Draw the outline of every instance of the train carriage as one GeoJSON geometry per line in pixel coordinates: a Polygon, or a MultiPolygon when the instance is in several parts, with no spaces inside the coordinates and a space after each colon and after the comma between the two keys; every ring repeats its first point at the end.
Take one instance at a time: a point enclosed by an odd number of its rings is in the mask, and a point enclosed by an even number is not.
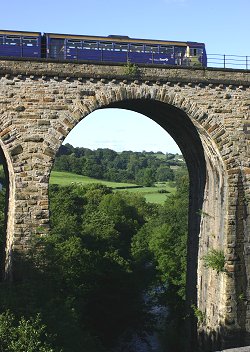
{"type": "Polygon", "coordinates": [[[128,61],[135,63],[194,66],[207,66],[207,61],[205,47],[203,43],[191,42],[161,41],[130,38],[126,36],[111,35],[107,37],[70,35],[66,34],[61,34],[45,33],[47,50],[46,57],[48,58],[72,60],[83,60],[113,62],[121,62],[125,63],[128,61]]]}
{"type": "Polygon", "coordinates": [[[39,32],[28,32],[0,30],[0,56],[11,57],[38,58],[43,58],[61,60],[80,60],[122,63],[130,62],[137,64],[171,65],[186,66],[207,66],[207,60],[205,47],[204,43],[172,41],[141,39],[131,38],[127,36],[111,35],[106,37],[100,36],[90,36],[48,33],[42,34],[39,32]]]}
{"type": "Polygon", "coordinates": [[[41,58],[41,39],[42,37],[40,32],[26,32],[18,31],[0,30],[0,56],[11,57],[20,57],[41,58]]]}

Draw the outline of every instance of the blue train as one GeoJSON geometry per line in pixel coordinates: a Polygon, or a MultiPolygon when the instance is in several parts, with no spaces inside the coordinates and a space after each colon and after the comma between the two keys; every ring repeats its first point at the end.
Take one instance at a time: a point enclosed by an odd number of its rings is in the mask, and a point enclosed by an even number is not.
{"type": "Polygon", "coordinates": [[[131,38],[127,36],[111,35],[106,37],[47,33],[0,30],[0,57],[43,58],[61,60],[78,60],[97,61],[123,63],[129,62],[138,64],[142,63],[147,64],[151,64],[189,66],[207,66],[207,57],[204,43],[156,40],[141,39],[131,38]]]}

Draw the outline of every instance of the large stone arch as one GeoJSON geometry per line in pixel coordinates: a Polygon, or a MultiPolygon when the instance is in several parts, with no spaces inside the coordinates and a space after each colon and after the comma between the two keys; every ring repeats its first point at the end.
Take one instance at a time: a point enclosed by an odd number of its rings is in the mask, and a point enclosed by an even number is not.
{"type": "MultiPolygon", "coordinates": [[[[189,170],[190,180],[189,238],[188,245],[187,298],[187,305],[189,309],[193,303],[208,317],[205,331],[214,332],[214,327],[225,325],[223,320],[225,307],[224,295],[226,288],[227,278],[204,268],[202,258],[211,248],[224,250],[227,242],[227,196],[228,178],[226,165],[220,148],[216,141],[222,134],[225,142],[230,139],[222,124],[215,122],[204,110],[187,98],[183,92],[168,93],[168,89],[160,87],[141,87],[135,86],[130,88],[120,87],[98,92],[93,96],[83,100],[78,96],[74,101],[70,109],[71,113],[65,120],[65,114],[61,114],[60,123],[64,126],[61,130],[60,141],[55,148],[55,152],[70,130],[83,118],[95,110],[113,107],[127,109],[142,113],[152,119],[164,128],[175,140],[183,153],[189,170]],[[209,293],[213,289],[213,294],[209,293]]],[[[219,329],[215,334],[220,334],[219,329]]],[[[189,333],[194,335],[194,330],[189,333]]]]}

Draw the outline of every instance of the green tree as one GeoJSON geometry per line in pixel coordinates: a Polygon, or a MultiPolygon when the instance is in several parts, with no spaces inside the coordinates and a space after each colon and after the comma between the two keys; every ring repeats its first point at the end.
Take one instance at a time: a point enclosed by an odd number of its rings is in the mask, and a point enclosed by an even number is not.
{"type": "Polygon", "coordinates": [[[156,176],[155,177],[157,182],[168,181],[173,181],[174,179],[174,173],[172,169],[168,166],[163,165],[159,166],[156,172],[156,176]]]}
{"type": "Polygon", "coordinates": [[[185,285],[186,263],[186,252],[188,208],[188,177],[184,176],[179,180],[176,194],[167,198],[163,206],[159,208],[158,215],[149,221],[141,228],[133,239],[132,248],[133,254],[138,260],[142,261],[146,264],[151,263],[155,264],[162,281],[165,284],[174,286],[176,291],[183,300],[185,297],[185,285]]]}
{"type": "Polygon", "coordinates": [[[3,352],[55,352],[60,350],[53,348],[52,339],[46,331],[46,326],[43,324],[39,315],[35,317],[30,319],[26,319],[22,317],[17,321],[13,314],[8,311],[7,312],[0,314],[0,351],[3,352]]]}
{"type": "Polygon", "coordinates": [[[70,172],[71,171],[71,167],[70,162],[68,156],[69,155],[60,155],[62,156],[58,156],[55,161],[54,166],[53,165],[54,170],[61,171],[66,171],[70,172]]]}
{"type": "Polygon", "coordinates": [[[155,175],[155,170],[154,170],[150,168],[146,168],[144,169],[140,169],[136,174],[136,175],[135,179],[138,184],[149,187],[154,185],[155,180],[156,182],[155,175]]]}
{"type": "MultiPolygon", "coordinates": [[[[143,299],[142,292],[146,285],[142,280],[142,272],[138,271],[134,265],[131,255],[131,239],[149,216],[152,206],[148,206],[144,198],[124,193],[111,193],[110,189],[102,185],[92,185],[85,187],[75,186],[64,188],[51,188],[50,198],[51,202],[52,234],[44,240],[43,246],[46,250],[42,252],[45,257],[39,260],[40,264],[46,262],[46,270],[51,278],[46,280],[47,291],[50,282],[53,288],[52,292],[58,292],[57,307],[60,307],[60,312],[64,312],[65,318],[60,320],[67,328],[67,333],[53,317],[59,314],[53,307],[46,315],[50,327],[53,322],[57,327],[58,340],[64,347],[69,345],[68,340],[72,342],[72,336],[79,341],[78,333],[74,326],[78,326],[87,333],[95,343],[110,350],[125,332],[131,331],[149,331],[153,323],[153,319],[143,299]]],[[[47,296],[47,306],[51,298],[47,296]]]]}
{"type": "Polygon", "coordinates": [[[87,158],[83,168],[82,173],[87,176],[99,179],[102,179],[103,177],[103,168],[99,160],[94,156],[87,158]]]}
{"type": "MultiPolygon", "coordinates": [[[[36,238],[29,253],[19,261],[25,275],[24,280],[10,284],[0,283],[0,311],[8,309],[18,317],[24,316],[29,322],[40,311],[43,318],[42,325],[46,325],[49,332],[55,336],[55,345],[62,347],[64,352],[77,352],[83,349],[87,352],[106,352],[111,350],[124,335],[131,336],[136,332],[143,336],[154,327],[154,320],[150,311],[151,303],[144,301],[143,294],[159,284],[168,287],[168,291],[180,295],[185,275],[185,241],[187,193],[186,188],[185,178],[177,180],[178,188],[176,195],[167,200],[163,207],[148,204],[143,197],[129,193],[112,192],[111,188],[98,184],[85,186],[75,185],[64,187],[50,186],[51,233],[46,236],[36,238]]],[[[171,302],[164,296],[165,302],[171,302]]],[[[126,159],[130,153],[125,153],[126,159]]]]}
{"type": "Polygon", "coordinates": [[[82,215],[82,208],[84,204],[84,198],[80,194],[80,188],[76,192],[73,186],[60,187],[56,185],[50,185],[50,203],[51,217],[50,217],[53,233],[63,234],[68,236],[77,234],[81,223],[82,215]]]}
{"type": "Polygon", "coordinates": [[[155,299],[161,304],[165,304],[168,308],[168,316],[166,319],[162,341],[166,348],[178,352],[184,350],[185,340],[184,331],[185,303],[186,267],[187,235],[188,201],[188,177],[186,173],[178,178],[177,183],[177,191],[175,195],[168,197],[163,206],[158,208],[159,212],[144,225],[133,238],[132,243],[132,252],[137,262],[138,267],[147,268],[148,272],[147,277],[151,277],[151,284],[154,287],[162,287],[159,294],[155,295],[155,299]]]}

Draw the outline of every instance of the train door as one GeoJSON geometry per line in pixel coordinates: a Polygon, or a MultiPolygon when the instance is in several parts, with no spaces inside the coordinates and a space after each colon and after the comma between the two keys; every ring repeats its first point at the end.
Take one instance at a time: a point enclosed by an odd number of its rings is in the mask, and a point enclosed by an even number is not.
{"type": "Polygon", "coordinates": [[[58,59],[64,59],[66,58],[65,41],[64,39],[56,38],[50,38],[48,47],[49,49],[48,56],[49,58],[58,59]]]}
{"type": "Polygon", "coordinates": [[[186,48],[187,47],[180,46],[176,46],[174,47],[174,51],[175,65],[183,66],[181,65],[185,64],[186,48]]]}

